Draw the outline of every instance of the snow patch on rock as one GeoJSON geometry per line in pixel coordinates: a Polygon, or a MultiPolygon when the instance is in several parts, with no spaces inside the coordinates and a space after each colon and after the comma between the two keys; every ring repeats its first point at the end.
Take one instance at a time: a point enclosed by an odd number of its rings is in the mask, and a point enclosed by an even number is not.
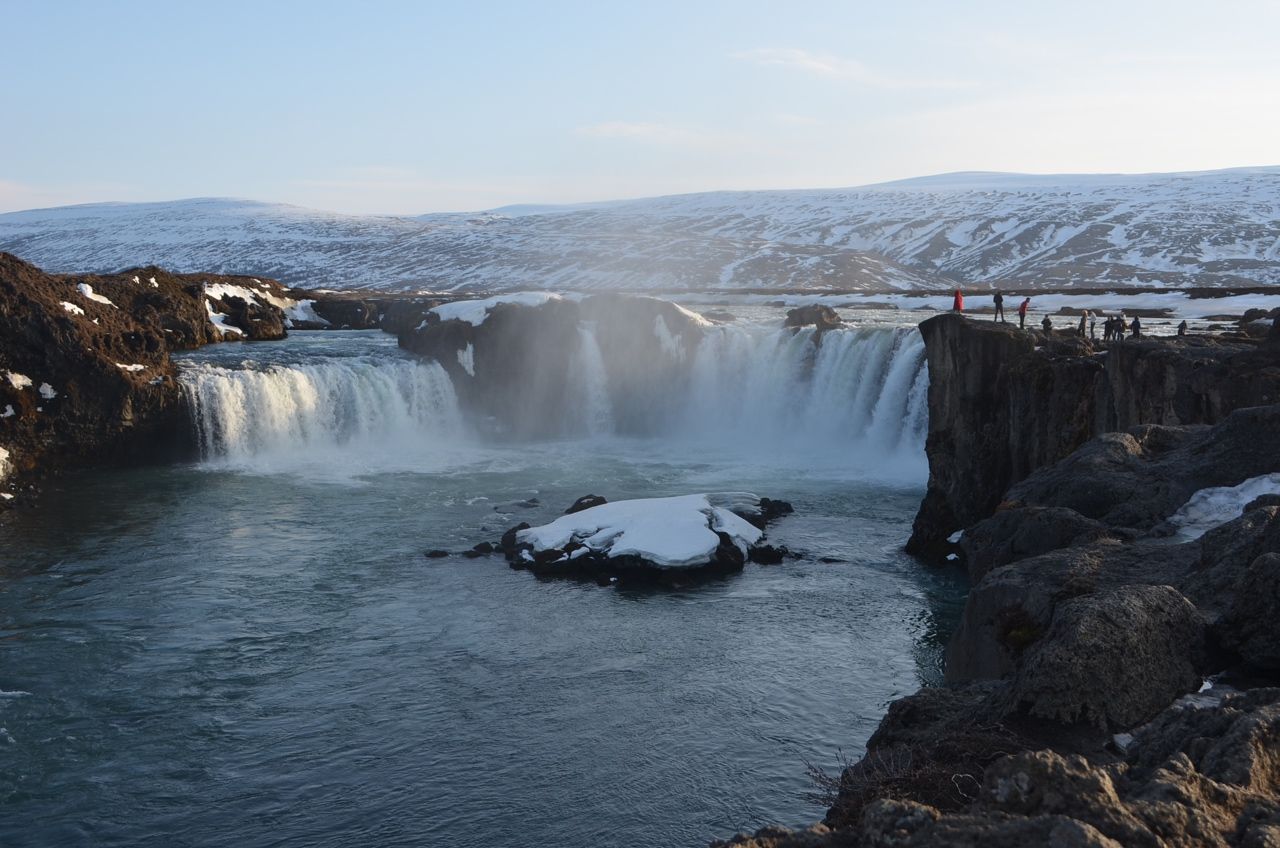
{"type": "Polygon", "coordinates": [[[1212,487],[1196,491],[1181,508],[1169,518],[1169,524],[1178,528],[1177,537],[1189,540],[1199,538],[1212,529],[1239,517],[1248,503],[1260,496],[1267,494],[1280,494],[1280,472],[1250,478],[1234,487],[1212,487]]]}
{"type": "Polygon", "coordinates": [[[244,336],[244,332],[239,328],[226,323],[227,316],[214,310],[212,302],[206,298],[205,303],[206,309],[210,322],[220,334],[220,338],[225,338],[226,334],[233,333],[240,336],[244,336]]]}
{"type": "Polygon", "coordinates": [[[559,294],[541,291],[537,292],[520,292],[478,300],[457,301],[435,307],[430,311],[438,316],[442,321],[453,320],[460,320],[477,327],[483,324],[487,318],[490,310],[501,304],[514,304],[537,307],[552,301],[564,299],[559,294]]]}
{"type": "Polygon", "coordinates": [[[62,301],[61,304],[65,311],[74,315],[83,316],[85,313],[82,307],[66,301],[62,301]]]}
{"type": "Polygon", "coordinates": [[[475,377],[474,352],[474,344],[468,343],[465,349],[461,349],[457,351],[457,359],[460,365],[466,372],[470,376],[475,377]]]}
{"type": "Polygon", "coordinates": [[[8,380],[15,389],[20,389],[30,388],[33,384],[32,380],[25,375],[16,372],[8,371],[7,376],[8,380]]]}
{"type": "Polygon", "coordinates": [[[721,541],[719,533],[726,533],[745,556],[764,533],[737,513],[759,513],[761,498],[751,493],[729,492],[615,501],[562,517],[549,524],[518,531],[516,542],[531,545],[535,554],[544,551],[562,549],[571,543],[578,543],[596,553],[611,557],[635,556],[663,569],[695,568],[709,564],[721,541]]]}
{"type": "Polygon", "coordinates": [[[115,363],[117,367],[125,371],[132,372],[138,372],[144,370],[146,366],[139,364],[133,364],[115,363]]]}
{"type": "Polygon", "coordinates": [[[39,393],[43,399],[48,400],[54,399],[58,396],[58,392],[52,388],[50,384],[46,382],[41,384],[38,389],[39,393]]]}
{"type": "Polygon", "coordinates": [[[100,294],[96,294],[91,286],[84,283],[77,284],[77,289],[82,296],[89,300],[116,308],[114,303],[106,297],[100,294]]]}

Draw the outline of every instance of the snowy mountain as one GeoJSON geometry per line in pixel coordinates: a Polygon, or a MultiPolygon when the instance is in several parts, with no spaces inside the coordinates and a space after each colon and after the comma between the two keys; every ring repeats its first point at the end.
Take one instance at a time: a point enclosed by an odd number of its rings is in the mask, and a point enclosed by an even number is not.
{"type": "Polygon", "coordinates": [[[983,173],[950,174],[851,189],[721,192],[572,206],[522,206],[475,214],[439,214],[409,217],[343,215],[282,205],[216,198],[139,204],[99,204],[0,214],[0,248],[54,271],[107,271],[153,262],[175,270],[257,274],[311,287],[455,290],[460,288],[785,289],[879,290],[944,288],[964,284],[1065,288],[1103,285],[1232,286],[1280,283],[1280,167],[1179,174],[1041,176],[983,173]]]}

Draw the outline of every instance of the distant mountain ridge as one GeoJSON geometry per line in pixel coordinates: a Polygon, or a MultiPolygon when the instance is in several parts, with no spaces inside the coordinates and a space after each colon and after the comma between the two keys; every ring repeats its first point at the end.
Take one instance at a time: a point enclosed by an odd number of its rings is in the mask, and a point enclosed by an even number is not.
{"type": "Polygon", "coordinates": [[[415,217],[347,215],[256,201],[206,198],[154,203],[93,204],[0,214],[0,247],[53,271],[110,271],[151,262],[182,272],[248,273],[313,287],[453,290],[529,288],[663,290],[698,289],[817,289],[877,291],[999,285],[1052,288],[1112,286],[1254,286],[1280,283],[1280,166],[1175,174],[1030,175],[974,172],[939,175],[848,189],[718,192],[563,206],[522,205],[472,214],[432,214],[415,217]]]}

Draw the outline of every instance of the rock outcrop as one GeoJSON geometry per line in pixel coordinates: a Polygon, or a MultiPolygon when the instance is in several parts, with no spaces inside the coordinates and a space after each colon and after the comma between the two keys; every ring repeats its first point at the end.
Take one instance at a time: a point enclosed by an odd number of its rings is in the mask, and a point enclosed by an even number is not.
{"type": "Polygon", "coordinates": [[[1009,487],[1038,469],[1062,459],[1096,435],[1143,425],[1214,424],[1239,408],[1280,402],[1280,351],[1253,340],[1198,336],[1130,341],[1101,348],[1069,332],[1045,338],[1003,324],[975,321],[949,313],[922,322],[930,376],[928,454],[931,477],[907,547],[911,553],[939,560],[954,550],[946,541],[954,532],[993,515],[1009,487]]]}
{"type": "Polygon", "coordinates": [[[578,499],[562,516],[549,524],[533,527],[523,523],[507,531],[497,545],[513,568],[527,569],[541,575],[615,579],[651,582],[722,574],[741,570],[748,559],[770,558],[775,550],[762,545],[767,523],[792,511],[791,504],[740,492],[713,493],[607,502],[604,498],[590,495],[578,499]]]}
{"type": "Polygon", "coordinates": [[[648,434],[663,420],[671,403],[669,387],[680,383],[708,321],[674,304],[653,298],[603,294],[571,299],[548,295],[535,297],[503,296],[484,301],[448,304],[431,313],[421,325],[399,337],[401,347],[439,362],[449,373],[462,404],[480,420],[488,420],[504,435],[539,437],[563,435],[572,428],[570,410],[588,408],[591,368],[607,383],[616,432],[648,434]]]}
{"type": "MultiPolygon", "coordinates": [[[[176,275],[154,267],[136,268],[114,275],[49,275],[9,254],[0,254],[0,447],[5,459],[0,489],[5,495],[20,494],[36,475],[65,468],[169,456],[188,447],[187,413],[169,352],[225,340],[282,338],[285,333],[285,315],[271,300],[286,301],[285,289],[272,281],[211,275],[176,275]]],[[[15,499],[2,498],[0,508],[15,499]]]]}

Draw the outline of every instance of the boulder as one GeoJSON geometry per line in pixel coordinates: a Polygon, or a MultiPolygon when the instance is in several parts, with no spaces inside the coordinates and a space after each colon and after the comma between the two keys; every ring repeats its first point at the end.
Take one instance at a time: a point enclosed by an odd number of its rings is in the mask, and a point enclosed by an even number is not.
{"type": "Polygon", "coordinates": [[[1126,728],[1149,719],[1181,694],[1197,691],[1203,679],[1206,634],[1204,622],[1187,599],[1170,586],[1129,586],[1098,594],[1072,598],[1056,605],[1048,631],[1023,653],[1013,677],[1013,685],[1009,696],[1014,708],[1036,716],[1068,723],[1084,721],[1103,727],[1126,728]]]}
{"type": "Polygon", "coordinates": [[[837,328],[843,325],[843,321],[835,310],[829,306],[821,304],[812,304],[788,310],[784,322],[784,326],[795,328],[807,326],[813,326],[820,332],[837,328]]]}
{"type": "Polygon", "coordinates": [[[605,497],[592,494],[588,494],[580,497],[563,512],[567,515],[576,513],[593,507],[602,505],[608,502],[605,497]]]}
{"type": "Polygon", "coordinates": [[[1221,629],[1223,641],[1253,667],[1273,673],[1280,672],[1280,552],[1269,552],[1256,557],[1245,570],[1237,592],[1224,618],[1221,629]]]}

